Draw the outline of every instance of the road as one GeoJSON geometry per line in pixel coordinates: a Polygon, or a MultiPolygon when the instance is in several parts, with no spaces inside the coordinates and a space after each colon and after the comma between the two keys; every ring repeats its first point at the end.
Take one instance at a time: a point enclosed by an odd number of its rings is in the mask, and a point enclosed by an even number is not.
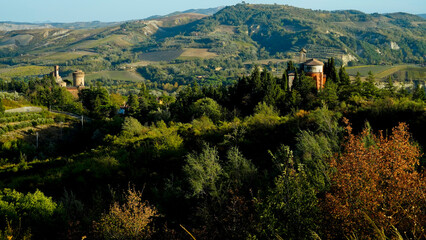
{"type": "Polygon", "coordinates": [[[40,107],[20,107],[22,108],[17,108],[6,110],[5,109],[5,113],[14,113],[31,112],[40,112],[44,110],[40,107]]]}
{"type": "MultiPolygon", "coordinates": [[[[6,110],[5,113],[16,113],[33,112],[41,112],[44,110],[40,107],[20,107],[22,108],[17,108],[6,110]]],[[[79,120],[83,117],[80,115],[67,112],[58,111],[54,110],[50,110],[50,112],[55,113],[64,114],[76,119],[80,119],[79,120]]],[[[91,121],[92,119],[88,117],[84,116],[84,120],[87,121],[91,121]]]]}

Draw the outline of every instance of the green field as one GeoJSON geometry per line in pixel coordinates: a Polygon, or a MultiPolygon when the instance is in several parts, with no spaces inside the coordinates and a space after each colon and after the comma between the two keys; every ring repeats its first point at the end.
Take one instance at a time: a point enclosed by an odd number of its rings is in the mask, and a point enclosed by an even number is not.
{"type": "Polygon", "coordinates": [[[358,71],[362,77],[366,77],[370,71],[375,75],[376,75],[387,70],[394,68],[396,66],[387,65],[381,66],[383,65],[362,65],[364,66],[346,67],[346,70],[349,75],[356,75],[358,71]]]}
{"type": "Polygon", "coordinates": [[[101,71],[103,72],[90,73],[86,75],[85,79],[88,81],[99,79],[107,79],[125,81],[130,81],[135,82],[144,80],[143,77],[138,74],[138,73],[126,71],[101,71]]]}
{"type": "Polygon", "coordinates": [[[35,76],[48,74],[50,73],[52,68],[51,67],[41,66],[35,66],[31,65],[29,66],[23,66],[12,68],[6,68],[0,69],[0,78],[6,79],[10,79],[16,77],[20,77],[35,76]]]}
{"type": "Polygon", "coordinates": [[[403,65],[384,66],[378,65],[370,65],[351,67],[346,68],[348,74],[354,76],[359,72],[363,78],[364,77],[368,76],[368,72],[371,71],[377,79],[383,79],[392,76],[392,78],[401,80],[406,79],[421,80],[426,79],[426,68],[415,65],[410,65],[407,64],[403,65]]]}

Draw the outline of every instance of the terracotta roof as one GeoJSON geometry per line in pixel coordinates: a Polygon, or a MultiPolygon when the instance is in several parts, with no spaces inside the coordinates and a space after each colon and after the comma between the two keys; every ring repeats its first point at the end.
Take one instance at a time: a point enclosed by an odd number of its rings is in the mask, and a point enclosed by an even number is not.
{"type": "Polygon", "coordinates": [[[311,59],[307,61],[303,64],[305,65],[310,66],[320,66],[324,65],[324,63],[316,59],[311,59]]]}

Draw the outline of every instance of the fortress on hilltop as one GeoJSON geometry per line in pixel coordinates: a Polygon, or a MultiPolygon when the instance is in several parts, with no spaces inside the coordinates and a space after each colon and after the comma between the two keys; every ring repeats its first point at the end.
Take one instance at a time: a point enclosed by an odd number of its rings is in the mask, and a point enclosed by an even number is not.
{"type": "Polygon", "coordinates": [[[72,86],[67,86],[67,82],[65,82],[62,78],[59,73],[59,66],[57,65],[55,66],[54,67],[54,71],[49,74],[54,78],[56,83],[61,87],[66,87],[67,91],[69,92],[76,98],[78,97],[78,93],[85,85],[85,74],[83,71],[79,70],[73,72],[72,75],[73,79],[72,86]]]}

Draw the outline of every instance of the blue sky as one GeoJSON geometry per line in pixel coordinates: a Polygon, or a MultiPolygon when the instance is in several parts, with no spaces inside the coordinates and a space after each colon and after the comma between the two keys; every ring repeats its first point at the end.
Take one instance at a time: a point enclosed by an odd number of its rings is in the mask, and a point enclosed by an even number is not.
{"type": "MultiPolygon", "coordinates": [[[[193,8],[206,8],[231,5],[242,2],[231,0],[65,0],[0,0],[0,21],[37,22],[45,21],[60,22],[95,21],[120,21],[136,19],[142,19],[154,15],[162,15],[177,11],[181,11],[193,8]]],[[[246,0],[247,3],[287,4],[298,7],[314,9],[331,10],[354,9],[369,13],[377,12],[382,13],[397,12],[422,13],[426,13],[426,0],[285,0],[246,0]]]]}

